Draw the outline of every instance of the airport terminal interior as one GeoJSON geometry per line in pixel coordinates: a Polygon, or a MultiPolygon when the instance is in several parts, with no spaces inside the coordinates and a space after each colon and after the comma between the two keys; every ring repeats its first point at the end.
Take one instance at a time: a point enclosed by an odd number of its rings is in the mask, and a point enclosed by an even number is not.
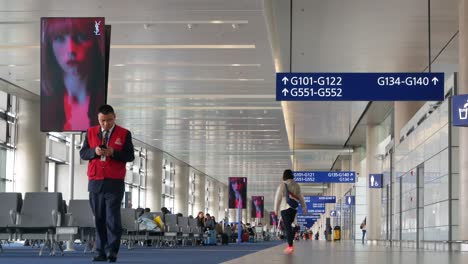
{"type": "MultiPolygon", "coordinates": [[[[455,122],[468,120],[468,99],[463,108],[455,108],[455,96],[468,94],[468,0],[60,0],[0,0],[0,263],[92,263],[96,247],[96,229],[88,189],[89,161],[81,159],[80,151],[88,141],[86,131],[90,122],[97,126],[98,114],[79,117],[62,122],[59,129],[47,129],[45,121],[57,123],[80,106],[63,109],[71,89],[67,78],[61,77],[62,93],[57,96],[47,89],[54,77],[75,75],[89,83],[99,71],[96,83],[103,84],[106,102],[115,109],[115,123],[131,132],[135,159],[125,165],[125,188],[120,209],[123,232],[117,262],[126,263],[347,263],[468,263],[468,129],[455,122]],[[332,98],[302,97],[291,100],[280,100],[284,89],[280,73],[306,74],[379,73],[443,73],[438,100],[404,100],[404,93],[397,99],[351,100],[332,98]],[[78,33],[68,42],[68,35],[55,35],[47,47],[46,18],[105,18],[94,23],[90,31],[104,40],[92,50],[102,55],[102,62],[79,66],[79,52],[70,56],[65,63],[55,62],[62,70],[52,70],[47,51],[58,54],[61,48],[90,42],[88,34],[78,33]],[[275,206],[275,197],[286,169],[292,170],[306,202],[306,214],[299,209],[294,225],[294,252],[286,252],[286,227],[275,206]],[[214,223],[212,228],[198,225],[198,213],[214,223]],[[151,215],[149,223],[141,218],[146,212],[151,215]],[[83,129],[72,128],[77,123],[87,124],[83,129]],[[240,199],[236,188],[243,188],[240,199]]],[[[368,92],[370,87],[358,87],[357,98],[368,92]]],[[[54,29],[76,26],[58,22],[54,29]]]]}

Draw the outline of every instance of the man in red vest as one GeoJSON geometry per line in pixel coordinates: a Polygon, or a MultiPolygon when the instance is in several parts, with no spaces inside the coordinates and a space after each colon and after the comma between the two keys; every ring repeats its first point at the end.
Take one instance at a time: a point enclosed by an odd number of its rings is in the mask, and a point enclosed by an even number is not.
{"type": "Polygon", "coordinates": [[[126,170],[126,162],[130,162],[134,160],[134,149],[130,131],[115,124],[115,120],[116,116],[113,109],[110,105],[102,105],[98,111],[98,117],[99,125],[91,127],[88,130],[82,147],[80,151],[80,157],[84,160],[89,160],[87,173],[89,182],[88,187],[90,204],[95,217],[96,235],[96,250],[98,254],[93,259],[93,261],[104,261],[115,262],[118,254],[122,232],[120,208],[125,189],[124,181],[126,170]]]}

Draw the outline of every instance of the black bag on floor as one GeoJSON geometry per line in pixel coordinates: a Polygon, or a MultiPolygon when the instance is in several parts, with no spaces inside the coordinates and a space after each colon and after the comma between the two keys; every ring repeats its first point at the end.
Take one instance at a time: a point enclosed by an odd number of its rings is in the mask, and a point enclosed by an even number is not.
{"type": "Polygon", "coordinates": [[[229,241],[229,239],[228,235],[223,233],[224,234],[221,234],[222,245],[228,245],[229,241]]]}

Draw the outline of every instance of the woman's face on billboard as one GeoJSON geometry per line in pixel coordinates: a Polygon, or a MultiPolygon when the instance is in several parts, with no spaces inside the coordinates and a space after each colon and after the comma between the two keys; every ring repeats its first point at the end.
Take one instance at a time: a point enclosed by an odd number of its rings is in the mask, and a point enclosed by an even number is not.
{"type": "Polygon", "coordinates": [[[233,190],[238,192],[242,191],[243,187],[243,182],[240,180],[235,180],[232,182],[232,186],[233,190]]]}
{"type": "Polygon", "coordinates": [[[81,33],[63,33],[63,34],[56,35],[52,41],[53,52],[56,59],[62,70],[66,73],[76,75],[81,75],[89,69],[90,53],[93,45],[93,41],[88,35],[81,33]]]}
{"type": "Polygon", "coordinates": [[[255,198],[254,200],[254,204],[257,206],[259,206],[263,203],[262,202],[261,198],[255,198]]]}

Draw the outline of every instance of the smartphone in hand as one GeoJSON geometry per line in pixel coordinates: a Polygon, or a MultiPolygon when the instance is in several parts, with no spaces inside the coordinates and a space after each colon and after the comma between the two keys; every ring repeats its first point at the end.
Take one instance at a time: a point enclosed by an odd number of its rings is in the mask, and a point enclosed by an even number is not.
{"type": "MultiPolygon", "coordinates": [[[[104,155],[102,155],[100,159],[102,160],[100,161],[106,161],[106,156],[104,155]]],[[[104,145],[100,145],[99,148],[103,149],[107,149],[107,146],[103,144],[104,145]]]]}

